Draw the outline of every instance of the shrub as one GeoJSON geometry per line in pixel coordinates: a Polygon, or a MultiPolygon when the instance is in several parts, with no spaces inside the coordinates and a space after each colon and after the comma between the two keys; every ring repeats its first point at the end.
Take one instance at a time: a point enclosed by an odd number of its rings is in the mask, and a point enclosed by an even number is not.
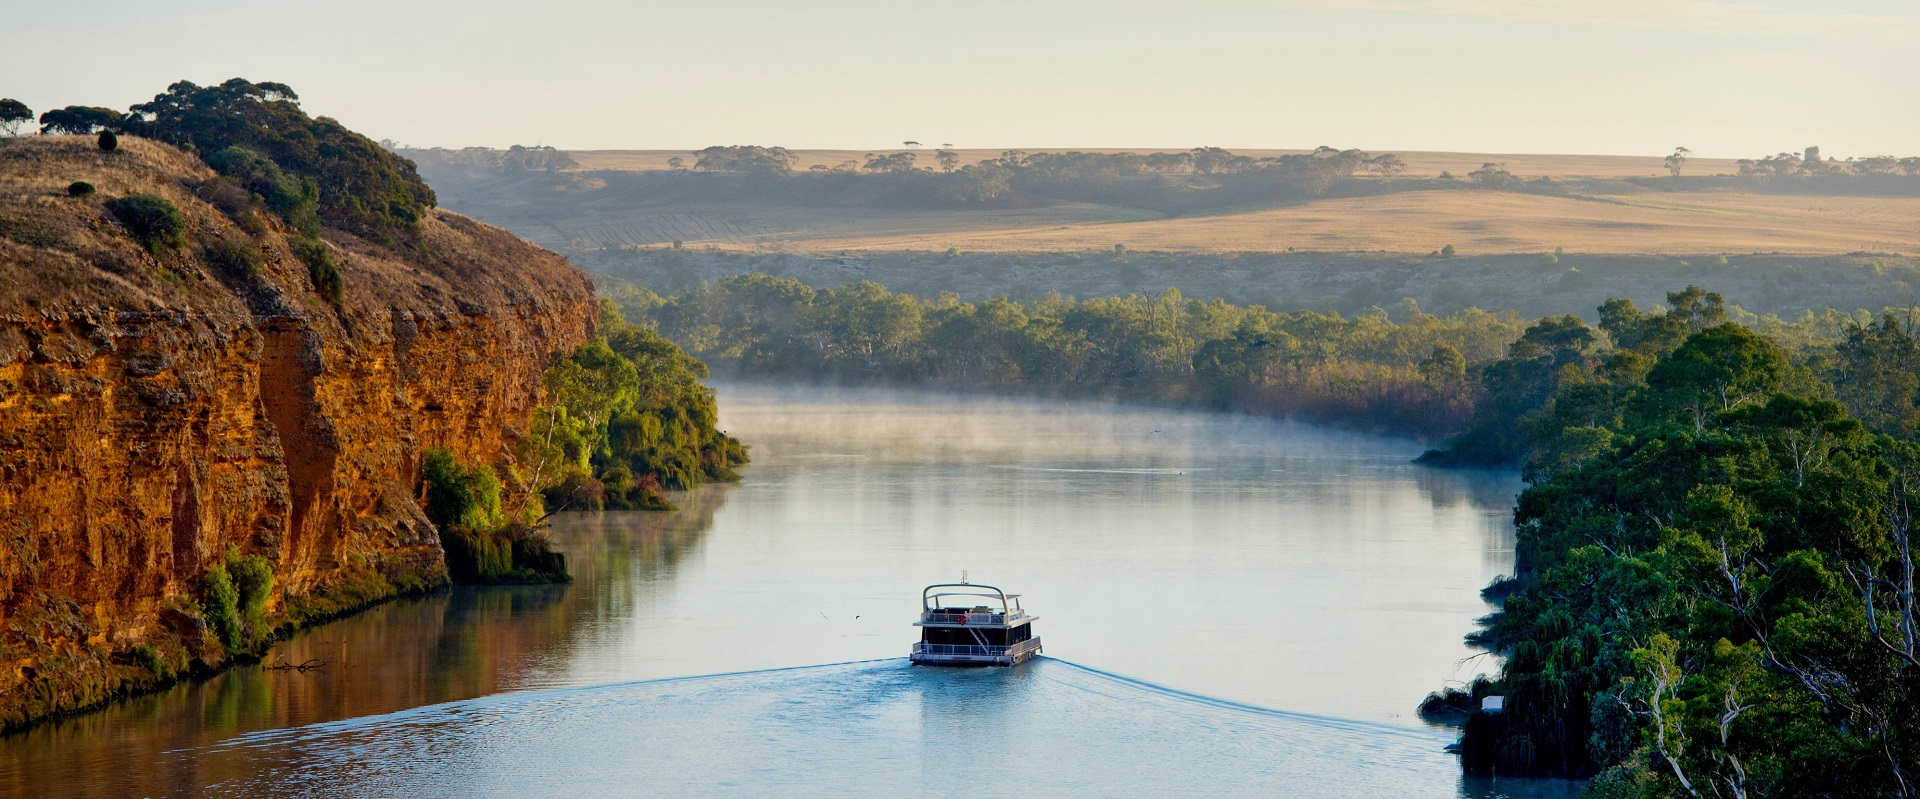
{"type": "Polygon", "coordinates": [[[342,303],[344,295],[344,280],[331,258],[331,251],[322,241],[315,239],[299,239],[292,242],[293,253],[308,266],[310,279],[315,290],[319,292],[332,304],[338,308],[342,303]]]}
{"type": "Polygon", "coordinates": [[[229,655],[243,654],[266,637],[272,626],[265,609],[274,581],[272,566],[265,558],[257,555],[242,557],[236,548],[229,546],[221,561],[209,565],[203,574],[201,606],[208,624],[229,655]]]}
{"type": "Polygon", "coordinates": [[[266,611],[267,602],[270,597],[274,580],[273,568],[267,559],[259,555],[239,556],[237,549],[229,547],[226,557],[227,566],[238,595],[238,612],[249,636],[256,639],[264,636],[270,628],[266,611]]]}
{"type": "Polygon", "coordinates": [[[100,150],[106,152],[112,152],[116,150],[118,145],[118,136],[111,130],[104,130],[99,133],[97,141],[97,145],[100,150]]]}
{"type": "Polygon", "coordinates": [[[164,197],[143,193],[113,200],[106,203],[107,209],[124,225],[138,242],[153,255],[157,256],[162,248],[175,248],[183,245],[186,222],[176,206],[164,197]]]}
{"type": "Polygon", "coordinates": [[[436,449],[425,452],[422,467],[422,479],[426,486],[426,514],[440,528],[459,526],[477,530],[493,530],[503,525],[504,518],[500,505],[501,485],[493,470],[482,464],[469,465],[461,463],[450,450],[436,449]]]}
{"type": "Polygon", "coordinates": [[[217,562],[207,567],[202,580],[202,608],[209,626],[228,653],[239,652],[242,643],[243,627],[239,612],[240,594],[225,563],[217,562]]]}
{"type": "Polygon", "coordinates": [[[570,580],[562,553],[553,550],[550,540],[516,524],[499,531],[477,530],[461,525],[449,525],[441,528],[440,533],[450,575],[455,582],[467,584],[534,583],[566,582],[570,580]]]}
{"type": "Polygon", "coordinates": [[[231,241],[222,239],[205,248],[204,256],[209,263],[230,276],[241,278],[251,278],[257,276],[264,262],[264,255],[249,241],[231,241]]]}
{"type": "Polygon", "coordinates": [[[319,225],[317,211],[319,194],[317,184],[312,180],[287,173],[273,161],[253,150],[238,145],[224,149],[207,158],[206,163],[222,175],[235,181],[246,191],[258,196],[267,207],[305,235],[317,236],[319,225]]]}
{"type": "Polygon", "coordinates": [[[91,184],[84,181],[77,181],[69,185],[67,189],[68,194],[73,197],[85,197],[96,193],[96,188],[91,184]]]}

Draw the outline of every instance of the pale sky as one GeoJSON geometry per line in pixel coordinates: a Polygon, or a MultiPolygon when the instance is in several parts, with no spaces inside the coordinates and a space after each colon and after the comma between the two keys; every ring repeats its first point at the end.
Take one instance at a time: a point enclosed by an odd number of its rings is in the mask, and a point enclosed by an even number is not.
{"type": "Polygon", "coordinates": [[[1358,147],[1370,150],[1662,154],[1682,144],[1707,157],[1752,157],[1816,144],[1837,157],[1920,152],[1920,0],[945,0],[720,0],[677,2],[336,0],[323,3],[211,0],[0,0],[0,23],[10,43],[0,51],[0,96],[20,99],[38,111],[71,104],[128,107],[181,78],[205,84],[236,76],[289,83],[312,114],[333,116],[365,134],[418,146],[547,144],[569,149],[693,149],[717,143],[874,150],[908,140],[985,148],[1131,147],[1136,149],[1358,147]]]}

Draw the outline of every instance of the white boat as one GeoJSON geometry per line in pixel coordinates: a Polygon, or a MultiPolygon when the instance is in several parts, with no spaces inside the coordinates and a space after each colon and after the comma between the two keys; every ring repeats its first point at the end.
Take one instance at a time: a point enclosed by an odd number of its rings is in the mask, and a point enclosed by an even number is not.
{"type": "Polygon", "coordinates": [[[946,665],[1013,666],[1042,652],[1040,638],[1032,634],[1031,623],[1038,617],[1027,614],[1020,605],[1020,595],[1008,593],[994,586],[963,583],[930,585],[923,590],[923,612],[914,626],[922,628],[922,639],[913,645],[909,659],[915,664],[946,665]]]}

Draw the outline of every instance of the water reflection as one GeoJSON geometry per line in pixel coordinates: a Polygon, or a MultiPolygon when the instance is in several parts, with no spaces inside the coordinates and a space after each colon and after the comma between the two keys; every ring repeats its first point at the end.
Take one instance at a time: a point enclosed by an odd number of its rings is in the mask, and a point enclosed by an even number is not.
{"type": "MultiPolygon", "coordinates": [[[[867,770],[875,786],[928,781],[966,765],[972,755],[940,744],[949,737],[1058,737],[1092,724],[1028,770],[1060,767],[1084,780],[1121,761],[1100,739],[1103,726],[1127,730],[1137,744],[1200,756],[1209,735],[1253,741],[1243,753],[1257,761],[1272,747],[1306,754],[1286,760],[1302,786],[1334,785],[1391,750],[1398,778],[1370,784],[1413,795],[1498,796],[1508,788],[1464,783],[1438,745],[1448,734],[1421,727],[1410,710],[1427,690],[1485,668],[1460,641],[1486,607],[1476,592],[1512,565],[1512,473],[1440,472],[1410,465],[1418,444],[1267,420],[1096,404],[980,399],[895,391],[832,392],[725,385],[722,424],[755,446],[746,481],[685,494],[674,513],[565,514],[552,531],[577,576],[572,586],[468,589],[386,605],[285,641],[273,657],[331,662],[307,674],[246,669],[0,740],[0,793],[35,797],[222,794],[322,795],[402,793],[503,795],[555,774],[577,795],[628,793],[643,779],[665,779],[696,795],[748,795],[787,768],[867,770]],[[1025,593],[1050,654],[1106,671],[1081,673],[1058,661],[1029,672],[914,672],[900,668],[921,586],[962,571],[1025,593]],[[1357,727],[1268,729],[1235,713],[1198,712],[1192,703],[1144,701],[1140,685],[1367,723],[1357,727]],[[893,663],[810,683],[746,676],[701,683],[700,691],[620,688],[635,681],[881,658],[893,663]],[[689,770],[662,755],[701,746],[709,772],[739,776],[738,786],[676,782],[640,769],[689,770]],[[501,692],[564,688],[521,701],[501,692]],[[752,727],[769,723],[782,734],[756,739],[752,727]]],[[[1084,792],[1063,775],[1061,793],[1084,792]]]]}
{"type": "Polygon", "coordinates": [[[468,588],[387,603],[350,618],[306,631],[275,647],[266,662],[327,661],[325,666],[305,672],[241,668],[155,695],[118,702],[101,711],[48,724],[0,740],[0,795],[31,797],[117,797],[177,793],[246,776],[247,764],[164,756],[166,752],[204,746],[241,733],[373,715],[521,689],[566,683],[576,678],[573,662],[590,658],[595,647],[616,646],[621,629],[602,620],[630,617],[651,583],[670,579],[674,567],[695,549],[727,498],[725,486],[681,496],[678,511],[627,515],[615,524],[598,515],[574,515],[554,537],[575,570],[574,585],[468,588]]]}

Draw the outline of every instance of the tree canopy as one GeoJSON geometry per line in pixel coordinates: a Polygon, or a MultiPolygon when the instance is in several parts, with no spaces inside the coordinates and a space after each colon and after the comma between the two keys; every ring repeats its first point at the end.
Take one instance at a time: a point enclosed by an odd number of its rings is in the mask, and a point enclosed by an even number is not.
{"type": "Polygon", "coordinates": [[[0,98],[0,131],[10,136],[17,135],[21,127],[25,122],[33,121],[33,112],[29,107],[20,101],[10,98],[0,98]]]}
{"type": "Polygon", "coordinates": [[[382,239],[409,233],[437,202],[432,190],[419,178],[413,163],[327,117],[312,118],[299,108],[297,95],[283,83],[253,83],[236,77],[216,86],[200,86],[183,80],[149,102],[133,106],[122,127],[127,131],[216,155],[237,146],[274,162],[283,172],[312,182],[317,189],[318,215],[326,223],[354,233],[382,239]]]}
{"type": "Polygon", "coordinates": [[[40,116],[41,133],[49,134],[91,135],[103,130],[118,128],[126,122],[126,115],[112,109],[100,107],[70,106],[60,109],[49,110],[40,116]]]}

